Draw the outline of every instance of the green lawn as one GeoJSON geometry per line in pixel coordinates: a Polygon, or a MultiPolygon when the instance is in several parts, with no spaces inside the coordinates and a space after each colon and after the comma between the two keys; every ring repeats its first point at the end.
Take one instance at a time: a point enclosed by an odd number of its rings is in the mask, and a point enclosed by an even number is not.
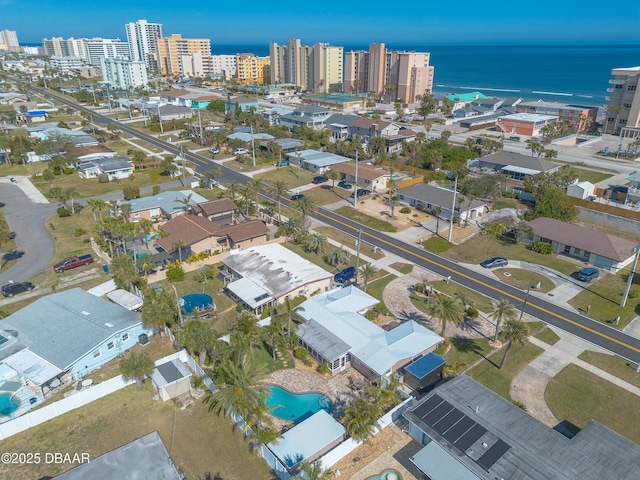
{"type": "MultiPolygon", "coordinates": [[[[298,177],[296,167],[281,167],[256,175],[255,178],[270,184],[277,180],[281,180],[285,182],[290,190],[310,183],[315,175],[311,172],[301,169],[298,177]]],[[[265,168],[264,164],[261,168],[265,168]]],[[[227,162],[226,165],[231,162],[227,162]]]]}
{"type": "Polygon", "coordinates": [[[640,443],[640,417],[637,413],[638,397],[627,391],[575,365],[571,364],[565,368],[549,382],[545,394],[545,400],[553,413],[560,421],[567,421],[580,428],[585,427],[588,422],[593,419],[612,429],[634,442],[640,443]]]}
{"type": "Polygon", "coordinates": [[[329,205],[342,200],[346,200],[351,203],[350,192],[346,190],[337,187],[333,191],[329,182],[312,188],[304,193],[312,195],[317,205],[329,205]]]}
{"type": "Polygon", "coordinates": [[[427,250],[431,252],[439,254],[444,252],[448,250],[454,246],[454,244],[447,241],[439,237],[433,236],[422,242],[422,246],[427,250]]]}
{"type": "MultiPolygon", "coordinates": [[[[330,227],[316,227],[314,230],[336,241],[345,246],[354,250],[357,248],[355,244],[355,237],[342,232],[330,227]]],[[[370,245],[364,242],[361,243],[360,250],[361,254],[377,260],[384,257],[384,254],[381,249],[375,249],[370,245]]]]}
{"type": "Polygon", "coordinates": [[[575,170],[580,181],[588,181],[594,184],[598,183],[612,177],[614,175],[611,173],[607,173],[586,169],[576,168],[574,165],[573,168],[575,170]]]}
{"type": "Polygon", "coordinates": [[[411,273],[412,272],[414,267],[412,264],[408,264],[400,262],[398,262],[390,265],[390,267],[406,275],[411,273]]]}
{"type": "Polygon", "coordinates": [[[556,333],[547,326],[546,325],[543,329],[536,333],[532,333],[536,338],[550,345],[554,345],[560,338],[556,333]]]}
{"type": "Polygon", "coordinates": [[[451,347],[449,351],[445,355],[447,365],[458,365],[462,369],[469,367],[487,355],[493,350],[489,343],[489,339],[485,338],[479,338],[475,339],[458,337],[450,337],[451,347]]]}
{"type": "Polygon", "coordinates": [[[338,208],[335,212],[346,217],[382,232],[395,232],[396,228],[388,222],[365,214],[349,206],[338,208]]]}
{"type": "Polygon", "coordinates": [[[591,364],[623,380],[640,388],[640,374],[636,371],[637,365],[629,361],[613,355],[589,351],[587,350],[579,355],[579,359],[591,364]]]}
{"type": "Polygon", "coordinates": [[[482,312],[489,313],[493,308],[493,302],[487,297],[479,293],[453,282],[448,283],[444,280],[438,280],[440,281],[430,282],[434,290],[445,293],[454,297],[462,293],[468,298],[471,299],[475,308],[482,312]]]}
{"type": "Polygon", "coordinates": [[[386,275],[376,280],[369,282],[367,286],[367,293],[373,296],[381,302],[383,302],[383,292],[387,285],[392,281],[398,277],[392,274],[386,274],[386,275]]]}

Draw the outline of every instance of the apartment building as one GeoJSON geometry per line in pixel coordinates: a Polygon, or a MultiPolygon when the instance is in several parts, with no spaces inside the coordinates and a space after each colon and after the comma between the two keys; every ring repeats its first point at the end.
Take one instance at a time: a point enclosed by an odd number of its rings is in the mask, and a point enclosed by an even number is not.
{"type": "Polygon", "coordinates": [[[270,43],[270,78],[273,83],[288,83],[298,86],[304,90],[312,90],[318,93],[342,91],[343,75],[343,47],[332,46],[326,43],[317,43],[312,46],[301,45],[300,39],[292,39],[286,44],[270,43]]]}
{"type": "Polygon", "coordinates": [[[212,55],[211,58],[211,73],[217,75],[222,75],[226,78],[230,78],[236,74],[236,55],[212,55]]]}
{"type": "Polygon", "coordinates": [[[64,56],[52,56],[50,59],[50,65],[52,69],[54,69],[63,74],[68,74],[73,70],[85,66],[85,62],[82,58],[78,57],[64,56]]]}
{"type": "Polygon", "coordinates": [[[363,50],[346,52],[344,62],[344,92],[360,93],[366,91],[385,96],[388,101],[402,100],[408,103],[416,102],[417,97],[431,92],[433,88],[434,67],[429,65],[430,53],[424,52],[402,51],[388,51],[383,43],[371,43],[368,51],[363,50]]]}
{"type": "Polygon", "coordinates": [[[49,39],[43,38],[42,42],[44,54],[50,57],[56,56],[63,57],[78,57],[87,60],[87,53],[85,43],[85,39],[76,39],[72,37],[67,39],[60,37],[53,37],[49,39]]]}
{"type": "Polygon", "coordinates": [[[116,58],[129,59],[129,47],[127,43],[117,39],[92,38],[94,39],[84,39],[87,55],[87,64],[94,66],[101,66],[101,58],[116,58]]]}
{"type": "Polygon", "coordinates": [[[182,38],[181,34],[173,34],[168,37],[159,38],[156,40],[157,50],[158,64],[160,72],[165,75],[194,76],[203,76],[210,73],[211,64],[210,39],[198,39],[182,38]]]}
{"type": "Polygon", "coordinates": [[[157,47],[156,40],[163,37],[163,25],[159,23],[150,23],[145,20],[140,20],[125,24],[125,27],[129,49],[129,59],[136,61],[144,61],[149,69],[157,70],[157,47]]]}
{"type": "Polygon", "coordinates": [[[636,137],[640,136],[640,66],[625,68],[616,68],[611,70],[611,74],[614,78],[608,80],[611,87],[606,90],[610,95],[606,98],[609,102],[607,109],[607,115],[605,123],[605,133],[636,137]]]}
{"type": "Polygon", "coordinates": [[[6,50],[10,52],[19,52],[21,51],[16,31],[6,30],[0,30],[0,50],[6,50]]]}
{"type": "Polygon", "coordinates": [[[253,54],[249,53],[236,54],[236,78],[239,83],[250,85],[250,84],[257,85],[270,84],[270,57],[257,57],[253,54]]]}
{"type": "Polygon", "coordinates": [[[148,84],[147,71],[146,65],[144,61],[133,61],[126,59],[115,59],[102,57],[101,60],[101,74],[104,82],[108,83],[112,87],[127,90],[130,88],[144,87],[148,84]]]}

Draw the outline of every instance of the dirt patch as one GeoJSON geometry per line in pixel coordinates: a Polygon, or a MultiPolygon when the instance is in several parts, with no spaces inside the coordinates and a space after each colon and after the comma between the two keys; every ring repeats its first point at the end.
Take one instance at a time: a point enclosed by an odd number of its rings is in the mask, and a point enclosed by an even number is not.
{"type": "Polygon", "coordinates": [[[400,209],[405,205],[397,205],[394,211],[394,218],[391,218],[391,208],[384,200],[384,195],[374,195],[363,200],[359,200],[357,209],[363,213],[390,223],[399,231],[401,231],[433,218],[431,215],[411,208],[411,213],[405,214],[400,213],[400,209]]]}

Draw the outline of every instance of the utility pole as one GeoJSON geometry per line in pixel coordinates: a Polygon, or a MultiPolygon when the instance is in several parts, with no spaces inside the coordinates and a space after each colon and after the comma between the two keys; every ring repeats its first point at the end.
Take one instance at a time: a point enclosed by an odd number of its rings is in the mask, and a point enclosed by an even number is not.
{"type": "Polygon", "coordinates": [[[204,140],[203,137],[203,132],[201,118],[201,113],[200,108],[197,109],[198,115],[199,126],[200,136],[200,143],[202,147],[203,145],[204,140]]]}
{"type": "Polygon", "coordinates": [[[252,154],[252,166],[255,167],[256,165],[255,147],[254,142],[253,128],[253,124],[251,124],[250,127],[251,136],[252,154]]]}
{"type": "Polygon", "coordinates": [[[620,306],[625,307],[633,280],[634,275],[640,254],[640,244],[634,248],[635,256],[632,268],[628,278],[624,293],[622,299],[620,306]]]}
{"type": "Polygon", "coordinates": [[[129,117],[131,121],[132,119],[132,114],[130,101],[128,93],[128,89],[126,89],[125,92],[127,100],[127,108],[129,113],[129,117]]]}
{"type": "Polygon", "coordinates": [[[357,278],[359,270],[360,252],[360,247],[361,241],[362,231],[363,230],[359,229],[356,241],[357,252],[356,261],[356,286],[357,284],[357,278]]]}
{"type": "Polygon", "coordinates": [[[357,208],[358,186],[358,151],[356,148],[355,153],[355,159],[354,174],[355,178],[354,193],[354,208],[357,208]]]}
{"type": "Polygon", "coordinates": [[[162,105],[158,104],[158,113],[159,121],[161,132],[162,133],[164,133],[162,121],[161,114],[161,106],[162,105]]]}
{"type": "Polygon", "coordinates": [[[450,219],[450,224],[448,236],[448,242],[451,242],[452,240],[453,225],[455,214],[456,199],[457,191],[457,187],[458,177],[456,176],[455,178],[453,194],[453,200],[450,219]]]}
{"type": "Polygon", "coordinates": [[[528,297],[532,286],[529,284],[528,288],[525,295],[522,307],[519,318],[519,321],[521,321],[523,317],[524,311],[527,304],[528,297]]]}

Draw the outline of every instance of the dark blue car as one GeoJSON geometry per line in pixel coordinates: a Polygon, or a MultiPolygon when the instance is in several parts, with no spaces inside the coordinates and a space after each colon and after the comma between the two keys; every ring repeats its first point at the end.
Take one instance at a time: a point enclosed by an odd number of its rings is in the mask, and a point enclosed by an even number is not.
{"type": "Polygon", "coordinates": [[[355,277],[356,273],[356,268],[352,266],[344,269],[338,273],[334,276],[334,279],[336,283],[343,283],[355,277]]]}

